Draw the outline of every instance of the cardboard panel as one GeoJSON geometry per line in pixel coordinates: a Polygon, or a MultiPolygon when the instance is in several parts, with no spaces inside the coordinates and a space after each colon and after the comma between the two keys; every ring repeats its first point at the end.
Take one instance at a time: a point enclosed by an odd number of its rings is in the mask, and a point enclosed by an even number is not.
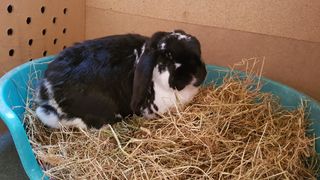
{"type": "Polygon", "coordinates": [[[85,0],[59,0],[55,1],[45,0],[34,0],[30,1],[12,0],[0,0],[0,20],[1,24],[0,29],[0,76],[12,68],[26,61],[48,55],[55,54],[62,50],[64,46],[69,46],[75,42],[83,40],[85,35],[85,0]]]}
{"type": "Polygon", "coordinates": [[[279,81],[295,88],[310,95],[311,96],[320,100],[320,85],[318,78],[320,75],[320,43],[315,43],[290,39],[270,36],[238,31],[228,30],[227,29],[196,25],[185,23],[164,20],[136,15],[122,13],[96,8],[86,7],[86,39],[89,39],[113,34],[128,33],[139,33],[149,35],[156,31],[163,30],[170,31],[174,29],[183,29],[192,34],[198,37],[202,45],[203,56],[206,63],[224,66],[229,66],[237,62],[246,57],[265,57],[266,60],[263,75],[272,79],[279,81]]]}
{"type": "Polygon", "coordinates": [[[316,42],[320,42],[320,0],[314,0],[262,0],[197,0],[199,1],[191,0],[133,0],[87,0],[87,6],[121,13],[154,18],[202,25],[219,27],[245,31],[285,37],[316,42]]]}

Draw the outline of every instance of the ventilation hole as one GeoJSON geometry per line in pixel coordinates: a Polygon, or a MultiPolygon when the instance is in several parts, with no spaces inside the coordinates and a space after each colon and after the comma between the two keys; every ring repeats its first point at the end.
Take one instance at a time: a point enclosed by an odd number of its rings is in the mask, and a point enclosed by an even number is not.
{"type": "Polygon", "coordinates": [[[13,56],[14,54],[14,49],[10,49],[9,52],[9,56],[13,56]]]}
{"type": "Polygon", "coordinates": [[[44,13],[45,11],[45,6],[42,6],[41,9],[41,13],[44,13]]]}
{"type": "Polygon", "coordinates": [[[31,17],[27,17],[26,22],[28,24],[32,23],[31,22],[31,17]]]}
{"type": "Polygon", "coordinates": [[[42,35],[45,35],[46,33],[46,29],[43,29],[42,31],[42,35]]]}
{"type": "Polygon", "coordinates": [[[13,6],[11,5],[10,4],[7,8],[8,13],[12,13],[13,9],[13,6]]]}
{"type": "Polygon", "coordinates": [[[63,11],[64,14],[68,13],[67,12],[67,8],[64,8],[63,11]]]}
{"type": "Polygon", "coordinates": [[[56,22],[56,17],[53,17],[52,21],[54,25],[56,22]]]}
{"type": "Polygon", "coordinates": [[[33,39],[29,39],[28,43],[30,47],[33,43],[33,39]]]}
{"type": "Polygon", "coordinates": [[[63,30],[63,34],[65,34],[67,30],[65,27],[63,30]]]}
{"type": "Polygon", "coordinates": [[[7,35],[11,36],[13,34],[13,30],[14,29],[10,28],[7,30],[7,35]]]}
{"type": "Polygon", "coordinates": [[[66,49],[66,46],[63,46],[63,49],[66,49]]]}
{"type": "Polygon", "coordinates": [[[46,50],[43,52],[43,56],[46,56],[47,55],[47,51],[46,50]]]}
{"type": "Polygon", "coordinates": [[[56,44],[58,39],[56,37],[53,42],[53,44],[56,44]]]}

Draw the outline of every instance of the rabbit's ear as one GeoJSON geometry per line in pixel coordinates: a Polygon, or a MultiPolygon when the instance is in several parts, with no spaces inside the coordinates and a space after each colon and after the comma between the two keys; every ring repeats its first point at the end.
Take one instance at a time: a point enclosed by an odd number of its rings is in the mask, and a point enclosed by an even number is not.
{"type": "Polygon", "coordinates": [[[134,113],[140,113],[140,108],[141,106],[144,102],[146,98],[147,91],[150,86],[152,80],[153,70],[156,64],[156,62],[158,54],[156,50],[148,49],[147,48],[143,54],[142,54],[138,63],[136,66],[135,73],[134,72],[133,91],[131,101],[131,105],[130,103],[131,108],[134,113]]]}

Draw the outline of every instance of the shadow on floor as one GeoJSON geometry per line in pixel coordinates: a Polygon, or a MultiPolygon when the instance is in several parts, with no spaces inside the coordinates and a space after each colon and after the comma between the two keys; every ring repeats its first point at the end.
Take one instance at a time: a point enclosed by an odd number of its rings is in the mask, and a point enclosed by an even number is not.
{"type": "Polygon", "coordinates": [[[28,179],[28,178],[23,168],[19,158],[12,139],[10,133],[6,132],[5,132],[0,133],[0,179],[3,180],[14,180],[16,179],[21,180],[28,179]]]}

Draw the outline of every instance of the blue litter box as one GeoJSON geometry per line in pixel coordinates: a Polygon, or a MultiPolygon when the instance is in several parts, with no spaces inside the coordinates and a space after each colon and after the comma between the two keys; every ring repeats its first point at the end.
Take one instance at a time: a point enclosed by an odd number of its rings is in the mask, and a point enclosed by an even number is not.
{"type": "MultiPolygon", "coordinates": [[[[36,159],[31,146],[28,140],[22,121],[24,112],[25,102],[27,95],[27,89],[30,76],[42,76],[44,71],[47,67],[48,62],[50,62],[55,56],[50,56],[26,63],[17,67],[6,74],[0,79],[0,117],[4,122],[8,128],[11,134],[21,161],[26,172],[30,179],[40,179],[44,177],[44,174],[36,159]]],[[[262,90],[264,92],[269,92],[279,97],[282,105],[289,109],[295,108],[301,105],[302,100],[306,100],[308,103],[309,117],[312,121],[309,130],[318,137],[320,137],[320,104],[309,97],[291,88],[268,79],[262,78],[263,85],[262,90]]],[[[208,71],[208,75],[205,83],[211,82],[212,80],[221,84],[223,77],[230,71],[226,68],[208,65],[207,67],[208,71]]],[[[316,144],[316,149],[319,154],[320,152],[320,139],[317,139],[316,144]]]]}

